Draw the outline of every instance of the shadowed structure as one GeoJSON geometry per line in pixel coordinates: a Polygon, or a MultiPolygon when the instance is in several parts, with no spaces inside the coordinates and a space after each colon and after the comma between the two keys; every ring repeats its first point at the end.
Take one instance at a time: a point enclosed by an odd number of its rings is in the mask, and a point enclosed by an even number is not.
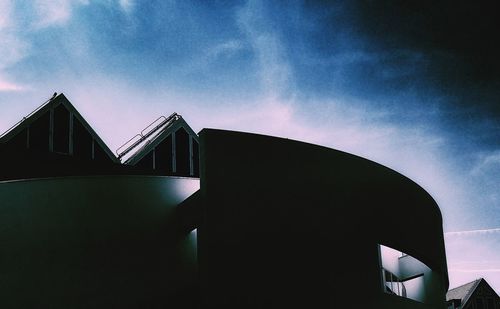
{"type": "Polygon", "coordinates": [[[381,165],[353,155],[324,147],[275,137],[211,129],[202,130],[198,139],[180,117],[172,124],[166,117],[155,134],[141,133],[140,148],[122,165],[64,96],[56,96],[0,138],[0,159],[3,167],[0,184],[0,249],[0,308],[270,308],[282,307],[377,308],[443,308],[448,285],[441,216],[438,206],[429,194],[411,180],[381,165]],[[191,177],[173,177],[169,172],[191,177]]]}
{"type": "Polygon", "coordinates": [[[496,292],[492,288],[483,277],[450,290],[446,293],[447,307],[449,309],[473,309],[471,308],[480,309],[500,309],[500,299],[496,292]]]}
{"type": "Polygon", "coordinates": [[[205,129],[200,132],[201,148],[201,189],[202,221],[198,230],[199,261],[203,304],[210,308],[270,308],[292,306],[346,308],[443,308],[445,294],[448,286],[441,214],[434,200],[420,187],[409,179],[383,166],[356,156],[315,145],[266,136],[217,130],[205,129]],[[428,277],[423,287],[425,296],[420,302],[383,292],[383,275],[379,253],[379,243],[404,251],[427,265],[432,271],[422,275],[428,277]]]}

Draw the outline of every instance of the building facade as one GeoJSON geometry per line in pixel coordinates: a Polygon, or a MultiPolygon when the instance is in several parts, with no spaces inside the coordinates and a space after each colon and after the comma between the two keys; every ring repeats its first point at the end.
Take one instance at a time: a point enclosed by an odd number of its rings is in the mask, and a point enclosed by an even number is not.
{"type": "Polygon", "coordinates": [[[177,114],[159,119],[131,140],[114,155],[64,97],[57,96],[0,138],[0,156],[3,166],[0,185],[1,215],[0,307],[5,308],[271,308],[290,306],[308,308],[446,308],[445,296],[448,286],[441,213],[430,195],[408,178],[374,162],[343,152],[315,145],[275,137],[205,128],[197,136],[177,114]],[[42,126],[36,123],[46,117],[42,126]],[[61,105],[69,112],[61,112],[61,105]]]}

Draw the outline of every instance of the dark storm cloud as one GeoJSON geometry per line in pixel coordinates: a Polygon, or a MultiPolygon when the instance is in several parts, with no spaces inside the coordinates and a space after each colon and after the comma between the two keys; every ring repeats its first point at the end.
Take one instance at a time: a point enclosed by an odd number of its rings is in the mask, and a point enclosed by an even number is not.
{"type": "MultiPolygon", "coordinates": [[[[495,151],[500,145],[499,115],[500,87],[499,83],[500,61],[496,56],[500,50],[495,44],[498,21],[492,5],[449,2],[419,1],[405,4],[394,1],[307,1],[303,2],[262,2],[256,5],[252,27],[257,34],[255,39],[269,36],[272,31],[273,42],[279,41],[282,62],[287,68],[286,79],[288,83],[287,91],[292,91],[297,98],[319,98],[344,97],[360,99],[351,101],[358,108],[387,114],[384,121],[403,125],[424,126],[435,129],[448,141],[447,150],[450,154],[463,158],[467,167],[475,165],[479,152],[495,151]]],[[[301,111],[312,118],[316,117],[314,100],[309,100],[301,111]]]]}
{"type": "Polygon", "coordinates": [[[426,77],[428,85],[461,97],[456,103],[467,105],[479,105],[487,112],[493,113],[495,117],[500,117],[500,107],[498,103],[500,96],[500,37],[497,32],[500,27],[500,15],[492,1],[359,1],[351,4],[353,20],[363,35],[376,46],[383,50],[399,49],[412,50],[425,54],[430,63],[426,77]]]}
{"type": "Polygon", "coordinates": [[[273,27],[281,36],[293,74],[294,84],[299,95],[319,97],[345,96],[363,99],[361,108],[369,107],[377,111],[391,111],[386,121],[400,124],[433,126],[440,130],[440,135],[448,136],[450,155],[457,154],[472,165],[478,151],[493,151],[500,146],[500,36],[496,33],[500,26],[500,16],[491,3],[455,1],[318,1],[290,4],[268,4],[268,10],[276,13],[270,16],[273,27]]]}

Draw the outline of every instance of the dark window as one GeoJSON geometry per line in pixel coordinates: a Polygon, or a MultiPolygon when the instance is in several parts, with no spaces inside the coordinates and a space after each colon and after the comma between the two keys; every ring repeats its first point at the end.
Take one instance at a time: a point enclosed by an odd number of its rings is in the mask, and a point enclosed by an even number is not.
{"type": "Polygon", "coordinates": [[[172,175],[172,136],[168,135],[155,149],[155,170],[159,172],[162,175],[172,175]]]}
{"type": "Polygon", "coordinates": [[[29,134],[30,136],[29,145],[30,143],[30,149],[41,151],[48,152],[49,148],[49,135],[50,117],[50,113],[47,111],[46,113],[33,122],[30,126],[29,134]]]}
{"type": "Polygon", "coordinates": [[[138,168],[142,170],[152,170],[153,168],[153,150],[146,155],[138,162],[134,165],[138,168]]]}
{"type": "Polygon", "coordinates": [[[176,170],[176,174],[183,176],[190,176],[190,168],[189,145],[189,135],[184,128],[181,128],[175,132],[175,138],[176,170]]]}
{"type": "Polygon", "coordinates": [[[64,107],[65,106],[61,104],[54,109],[53,146],[54,152],[69,153],[69,118],[70,114],[68,110],[64,107]]]}
{"type": "Polygon", "coordinates": [[[73,156],[83,159],[88,159],[88,160],[92,159],[92,138],[90,134],[76,117],[73,118],[73,156]]]}
{"type": "Polygon", "coordinates": [[[192,147],[193,155],[192,153],[193,166],[194,177],[199,177],[199,172],[200,174],[199,167],[199,146],[198,142],[194,139],[192,141],[192,147]]]}

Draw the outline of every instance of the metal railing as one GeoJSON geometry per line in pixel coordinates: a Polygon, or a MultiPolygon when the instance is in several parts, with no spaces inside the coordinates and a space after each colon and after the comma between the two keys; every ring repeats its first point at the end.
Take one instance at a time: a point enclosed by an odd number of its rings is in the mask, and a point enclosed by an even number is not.
{"type": "Polygon", "coordinates": [[[387,290],[385,291],[390,294],[394,294],[403,297],[407,297],[406,287],[405,286],[403,280],[399,279],[397,276],[385,269],[383,269],[384,271],[384,277],[385,285],[387,290]]]}
{"type": "Polygon", "coordinates": [[[167,127],[175,121],[182,117],[175,112],[168,117],[160,116],[154,121],[143,129],[140,133],[135,135],[116,150],[116,153],[119,159],[123,158],[129,152],[142,143],[149,137],[159,130],[167,127]]]}

